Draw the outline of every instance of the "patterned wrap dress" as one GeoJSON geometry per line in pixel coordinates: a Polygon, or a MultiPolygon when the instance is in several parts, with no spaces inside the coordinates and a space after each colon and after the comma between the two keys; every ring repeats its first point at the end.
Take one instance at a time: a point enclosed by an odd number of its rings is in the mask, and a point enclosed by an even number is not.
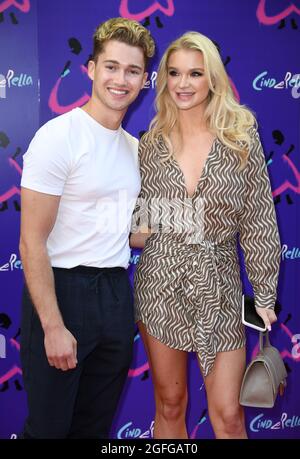
{"type": "Polygon", "coordinates": [[[148,225],[155,229],[147,240],[135,273],[134,284],[135,310],[136,321],[142,320],[149,334],[171,348],[196,352],[203,375],[207,376],[213,366],[217,352],[234,350],[245,346],[245,331],[241,319],[242,289],[237,244],[238,240],[244,255],[246,271],[253,288],[256,306],[273,309],[275,302],[281,249],[272,194],[263,151],[258,132],[251,127],[251,147],[247,165],[243,170],[239,170],[240,163],[237,155],[216,138],[209,153],[193,196],[189,199],[183,174],[176,160],[168,159],[169,153],[162,136],[157,137],[154,145],[148,141],[148,134],[144,135],[139,146],[139,156],[141,176],[141,191],[135,210],[132,232],[136,231],[139,225],[148,225]]]}

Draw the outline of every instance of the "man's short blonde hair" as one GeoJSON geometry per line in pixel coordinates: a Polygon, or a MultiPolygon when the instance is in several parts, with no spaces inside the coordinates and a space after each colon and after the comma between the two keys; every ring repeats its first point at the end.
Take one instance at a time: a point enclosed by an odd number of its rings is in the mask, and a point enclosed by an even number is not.
{"type": "Polygon", "coordinates": [[[136,46],[142,49],[144,55],[145,67],[147,64],[149,59],[154,55],[155,49],[155,43],[149,31],[137,21],[127,19],[127,18],[118,17],[110,19],[98,26],[93,36],[94,46],[92,59],[96,62],[99,54],[103,51],[105,43],[110,40],[114,40],[125,43],[132,46],[136,46]]]}

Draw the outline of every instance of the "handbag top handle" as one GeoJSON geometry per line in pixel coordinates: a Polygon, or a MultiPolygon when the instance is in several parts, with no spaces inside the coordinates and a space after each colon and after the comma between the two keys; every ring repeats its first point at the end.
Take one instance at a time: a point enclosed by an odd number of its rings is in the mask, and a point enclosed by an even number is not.
{"type": "Polygon", "coordinates": [[[264,332],[259,332],[259,346],[260,352],[262,352],[264,347],[264,336],[266,340],[266,342],[265,346],[271,346],[270,340],[269,338],[269,334],[268,330],[264,332]]]}

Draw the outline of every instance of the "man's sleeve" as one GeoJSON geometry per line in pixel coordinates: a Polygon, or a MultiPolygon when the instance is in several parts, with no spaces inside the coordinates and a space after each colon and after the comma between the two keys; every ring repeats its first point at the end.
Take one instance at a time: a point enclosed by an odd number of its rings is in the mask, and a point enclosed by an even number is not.
{"type": "Polygon", "coordinates": [[[66,132],[64,135],[58,135],[45,125],[38,130],[30,144],[28,150],[23,156],[23,170],[21,182],[21,186],[32,190],[53,195],[61,196],[63,191],[64,186],[71,169],[69,145],[66,132]]]}

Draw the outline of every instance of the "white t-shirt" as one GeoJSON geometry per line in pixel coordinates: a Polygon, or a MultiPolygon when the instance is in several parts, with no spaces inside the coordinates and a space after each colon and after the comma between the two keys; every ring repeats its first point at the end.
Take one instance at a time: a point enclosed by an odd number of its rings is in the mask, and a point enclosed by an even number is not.
{"type": "Polygon", "coordinates": [[[107,129],[101,125],[82,109],[77,108],[48,122],[38,130],[23,157],[24,165],[21,183],[22,187],[48,194],[61,196],[56,222],[48,238],[47,247],[52,266],[56,267],[71,268],[78,265],[101,267],[128,267],[130,251],[128,238],[132,213],[140,190],[140,179],[138,163],[138,141],[124,130],[121,126],[116,130],[107,129]]]}

